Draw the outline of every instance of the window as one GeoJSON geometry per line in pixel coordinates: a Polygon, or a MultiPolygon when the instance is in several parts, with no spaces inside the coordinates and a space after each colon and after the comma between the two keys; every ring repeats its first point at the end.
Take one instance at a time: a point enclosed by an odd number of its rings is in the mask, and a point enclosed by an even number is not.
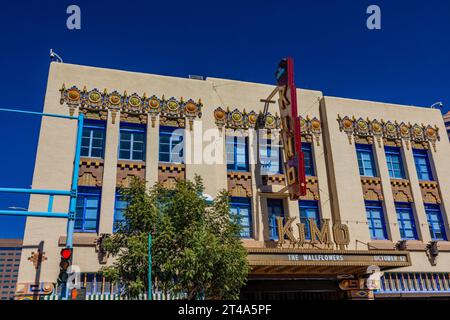
{"type": "Polygon", "coordinates": [[[278,240],[278,231],[277,226],[276,217],[283,217],[283,221],[284,219],[283,199],[267,199],[268,214],[269,220],[269,235],[271,240],[278,240]]]}
{"type": "Polygon", "coordinates": [[[128,125],[126,126],[121,126],[120,131],[119,156],[119,160],[145,161],[145,127],[141,126],[134,126],[128,125]]]}
{"type": "Polygon", "coordinates": [[[82,133],[81,154],[82,157],[100,158],[104,158],[105,132],[105,123],[98,121],[86,121],[84,124],[82,133]]]}
{"type": "Polygon", "coordinates": [[[176,127],[171,127],[161,126],[159,134],[159,161],[163,162],[176,163],[184,163],[184,130],[176,127]]]}
{"type": "Polygon", "coordinates": [[[248,144],[248,138],[244,137],[231,136],[227,136],[226,139],[227,166],[227,171],[249,171],[248,150],[247,146],[248,144]]]}
{"type": "Polygon", "coordinates": [[[126,201],[124,196],[119,193],[116,193],[115,202],[114,217],[114,221],[113,232],[117,231],[118,226],[124,224],[125,222],[124,212],[128,205],[128,202],[126,201]]]}
{"type": "Polygon", "coordinates": [[[76,207],[75,230],[81,232],[97,232],[97,223],[99,214],[100,202],[100,189],[98,188],[80,187],[78,190],[78,195],[76,207]]]}
{"type": "Polygon", "coordinates": [[[282,168],[281,159],[281,147],[272,145],[273,141],[270,139],[263,139],[260,144],[260,155],[261,169],[261,173],[265,175],[274,174],[279,174],[283,172],[282,168]]]}
{"type": "Polygon", "coordinates": [[[320,228],[320,215],[317,201],[306,201],[301,200],[299,203],[300,215],[300,219],[301,223],[305,224],[306,228],[305,229],[305,237],[307,240],[311,240],[311,235],[309,223],[309,219],[311,218],[315,221],[317,226],[320,228]]]}
{"type": "Polygon", "coordinates": [[[361,176],[374,177],[376,176],[376,172],[374,160],[373,155],[372,146],[370,145],[357,144],[356,147],[358,164],[360,173],[361,176]]]}
{"type": "Polygon", "coordinates": [[[312,148],[311,143],[303,143],[302,141],[302,152],[304,153],[305,171],[306,176],[314,176],[314,167],[312,153],[312,148]]]}
{"type": "Polygon", "coordinates": [[[251,202],[251,198],[237,197],[231,197],[230,203],[230,207],[231,215],[237,217],[237,222],[241,225],[241,229],[240,234],[242,238],[250,238],[252,237],[251,202]]]}
{"type": "Polygon", "coordinates": [[[425,204],[425,209],[428,223],[431,237],[433,241],[442,240],[447,240],[447,238],[445,232],[445,227],[444,225],[442,216],[439,205],[429,204],[425,204]]]}
{"type": "Polygon", "coordinates": [[[388,170],[390,178],[397,179],[405,179],[405,174],[403,166],[400,148],[396,147],[385,147],[385,152],[388,170]]]}
{"type": "Polygon", "coordinates": [[[382,207],[381,202],[371,201],[366,201],[365,203],[366,207],[366,211],[369,228],[371,239],[376,240],[386,240],[387,236],[385,224],[384,215],[382,207]]]}
{"type": "Polygon", "coordinates": [[[427,150],[425,150],[413,149],[413,154],[417,173],[419,181],[420,180],[430,181],[434,179],[433,178],[427,150]]]}
{"type": "Polygon", "coordinates": [[[399,227],[401,238],[403,240],[414,240],[418,239],[417,234],[413,212],[410,203],[396,203],[396,208],[397,216],[399,227]]]}

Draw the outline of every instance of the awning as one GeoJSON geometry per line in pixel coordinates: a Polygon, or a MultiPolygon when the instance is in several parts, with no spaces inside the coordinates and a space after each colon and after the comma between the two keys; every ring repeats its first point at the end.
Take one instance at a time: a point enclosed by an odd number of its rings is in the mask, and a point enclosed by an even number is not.
{"type": "Polygon", "coordinates": [[[411,262],[409,252],[401,251],[386,251],[372,250],[366,251],[344,250],[326,250],[282,248],[247,248],[249,265],[252,267],[251,275],[322,275],[362,274],[366,274],[368,266],[377,266],[382,270],[411,266],[411,262]]]}

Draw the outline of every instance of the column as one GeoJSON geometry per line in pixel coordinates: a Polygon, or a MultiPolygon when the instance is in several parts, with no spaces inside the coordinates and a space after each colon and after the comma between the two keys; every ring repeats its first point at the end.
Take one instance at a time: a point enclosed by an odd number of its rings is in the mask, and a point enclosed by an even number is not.
{"type": "Polygon", "coordinates": [[[108,114],[106,130],[105,149],[104,166],[102,186],[101,201],[99,228],[99,233],[111,234],[113,230],[114,218],[114,212],[116,188],[117,168],[120,121],[120,116],[119,112],[116,116],[114,125],[112,122],[111,111],[108,109],[108,114]]]}
{"type": "Polygon", "coordinates": [[[157,118],[153,123],[149,116],[147,123],[146,142],[146,158],[145,179],[148,187],[152,187],[154,183],[158,181],[158,174],[159,152],[159,119],[157,118]]]}
{"type": "Polygon", "coordinates": [[[400,232],[398,226],[398,221],[392,189],[390,176],[388,171],[386,157],[384,149],[384,145],[383,142],[380,148],[378,145],[378,141],[375,141],[374,144],[375,153],[377,168],[379,172],[379,178],[380,176],[384,200],[384,205],[386,224],[386,228],[389,234],[389,239],[395,243],[401,240],[400,232]]]}
{"type": "Polygon", "coordinates": [[[426,216],[424,204],[417,174],[414,160],[413,153],[411,147],[408,149],[403,143],[403,147],[402,147],[405,158],[405,169],[407,172],[409,178],[414,202],[413,205],[415,213],[416,222],[416,226],[420,239],[425,243],[431,242],[431,237],[426,216]]]}

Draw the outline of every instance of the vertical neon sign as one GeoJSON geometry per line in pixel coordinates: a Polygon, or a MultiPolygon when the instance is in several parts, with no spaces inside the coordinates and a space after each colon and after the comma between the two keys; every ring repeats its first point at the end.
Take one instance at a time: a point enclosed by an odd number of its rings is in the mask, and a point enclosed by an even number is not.
{"type": "Polygon", "coordinates": [[[283,145],[285,161],[285,171],[290,198],[292,200],[297,200],[306,194],[306,182],[304,160],[304,155],[301,148],[301,138],[300,123],[297,111],[297,101],[296,88],[294,78],[294,66],[292,58],[287,58],[280,61],[276,74],[277,84],[279,88],[279,104],[281,120],[281,134],[283,145]]]}

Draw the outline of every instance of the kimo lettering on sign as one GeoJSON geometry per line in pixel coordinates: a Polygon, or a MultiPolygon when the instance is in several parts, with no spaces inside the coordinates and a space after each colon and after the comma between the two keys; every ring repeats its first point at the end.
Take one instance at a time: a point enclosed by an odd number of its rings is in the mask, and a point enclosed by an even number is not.
{"type": "Polygon", "coordinates": [[[291,200],[297,200],[306,194],[306,182],[304,162],[304,156],[301,147],[301,139],[300,124],[297,112],[297,101],[296,88],[294,80],[294,67],[292,58],[287,58],[282,60],[279,64],[276,74],[279,97],[278,103],[279,103],[281,122],[281,130],[280,132],[283,144],[285,163],[284,162],[287,183],[291,200]]]}
{"type": "MultiPolygon", "coordinates": [[[[296,223],[299,232],[299,236],[297,239],[293,233],[293,224],[296,218],[288,217],[284,219],[283,217],[276,217],[278,233],[278,246],[282,246],[287,239],[292,246],[302,247],[306,242],[306,227],[304,223],[296,223]]],[[[321,220],[321,228],[318,227],[314,219],[308,218],[311,238],[309,244],[322,244],[332,248],[333,243],[330,230],[329,219],[325,219],[321,220]]],[[[346,246],[350,243],[350,239],[348,226],[340,223],[333,224],[333,241],[341,250],[345,250],[346,246]]]]}

